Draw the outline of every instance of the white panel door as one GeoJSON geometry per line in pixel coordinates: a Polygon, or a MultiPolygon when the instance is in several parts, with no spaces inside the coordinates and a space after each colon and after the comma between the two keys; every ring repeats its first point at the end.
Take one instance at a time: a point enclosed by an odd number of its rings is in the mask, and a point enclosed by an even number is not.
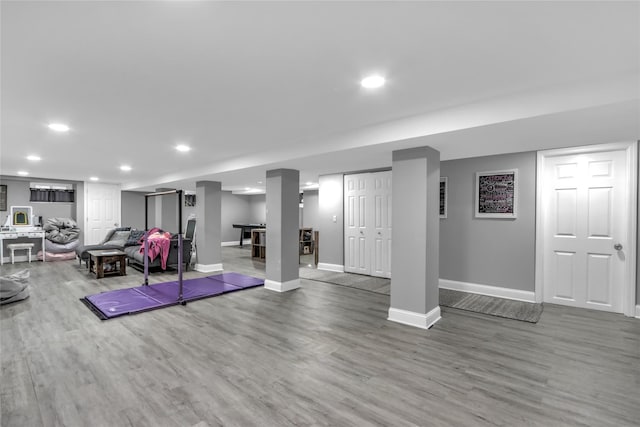
{"type": "Polygon", "coordinates": [[[101,184],[85,183],[85,208],[86,226],[84,236],[84,244],[95,244],[103,240],[109,230],[120,225],[121,217],[121,191],[119,185],[101,184]]]}
{"type": "Polygon", "coordinates": [[[372,248],[371,263],[372,261],[371,276],[391,278],[391,196],[391,171],[372,174],[373,204],[373,209],[371,209],[373,216],[372,224],[373,228],[372,248]]]}
{"type": "Polygon", "coordinates": [[[346,175],[344,192],[345,198],[345,272],[391,278],[391,171],[382,172],[346,175]]]}
{"type": "Polygon", "coordinates": [[[627,165],[625,150],[618,150],[551,157],[544,157],[544,185],[542,196],[544,223],[543,295],[546,302],[616,312],[623,312],[625,274],[627,262],[624,249],[629,247],[628,212],[626,191],[627,165]]]}
{"type": "Polygon", "coordinates": [[[345,272],[364,274],[370,274],[371,268],[368,252],[369,243],[367,230],[368,224],[369,209],[368,182],[368,174],[345,175],[345,264],[344,268],[345,272]]]}

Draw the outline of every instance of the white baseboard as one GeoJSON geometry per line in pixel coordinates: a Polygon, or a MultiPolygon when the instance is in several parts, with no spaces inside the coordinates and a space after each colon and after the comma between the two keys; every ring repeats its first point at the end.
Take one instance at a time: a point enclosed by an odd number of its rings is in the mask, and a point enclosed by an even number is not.
{"type": "Polygon", "coordinates": [[[323,270],[337,272],[344,272],[344,266],[342,265],[331,264],[325,263],[318,263],[317,268],[319,270],[323,270]]]}
{"type": "Polygon", "coordinates": [[[222,263],[219,263],[215,264],[211,264],[207,265],[201,264],[195,264],[194,268],[196,271],[205,273],[212,272],[223,271],[223,265],[222,263]]]}
{"type": "MultiPolygon", "coordinates": [[[[24,255],[20,254],[22,255],[14,255],[14,262],[28,262],[28,255],[24,255]]],[[[8,257],[3,257],[3,263],[6,264],[11,264],[11,258],[10,256],[8,257]]],[[[32,262],[37,261],[39,261],[35,253],[33,253],[31,259],[32,262]]]]}
{"type": "Polygon", "coordinates": [[[466,292],[520,301],[535,303],[535,292],[518,290],[487,285],[470,283],[466,282],[461,282],[444,279],[439,279],[439,287],[441,288],[466,292]]]}
{"type": "Polygon", "coordinates": [[[640,305],[636,305],[635,310],[635,318],[636,318],[640,319],[640,305]]]}
{"type": "Polygon", "coordinates": [[[300,278],[285,282],[278,282],[271,280],[265,280],[264,287],[269,290],[280,292],[285,292],[299,288],[300,288],[300,278]]]}
{"type": "Polygon", "coordinates": [[[389,308],[388,320],[407,325],[424,329],[428,329],[440,319],[440,308],[438,305],[428,313],[423,314],[404,310],[401,309],[389,308]]]}
{"type": "MultiPolygon", "coordinates": [[[[221,246],[223,247],[228,246],[239,246],[239,240],[235,240],[233,241],[221,242],[221,246]]],[[[251,240],[249,239],[244,239],[243,242],[243,247],[244,245],[248,246],[251,244],[251,240]]]]}

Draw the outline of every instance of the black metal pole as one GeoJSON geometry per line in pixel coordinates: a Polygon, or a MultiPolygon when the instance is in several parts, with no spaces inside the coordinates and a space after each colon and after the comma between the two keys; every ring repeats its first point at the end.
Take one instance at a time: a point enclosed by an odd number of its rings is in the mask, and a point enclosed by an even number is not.
{"type": "Polygon", "coordinates": [[[183,300],[183,251],[182,228],[182,190],[179,190],[178,193],[178,273],[179,291],[178,302],[185,306],[185,302],[183,300]]]}
{"type": "Polygon", "coordinates": [[[144,252],[143,257],[144,255],[144,285],[148,287],[148,230],[149,232],[148,225],[148,195],[145,195],[145,232],[143,238],[144,252]]]}

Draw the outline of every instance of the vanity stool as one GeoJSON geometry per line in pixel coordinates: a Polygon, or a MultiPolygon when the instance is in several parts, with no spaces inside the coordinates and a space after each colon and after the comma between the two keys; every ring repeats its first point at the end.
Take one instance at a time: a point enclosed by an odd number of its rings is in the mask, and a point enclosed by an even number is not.
{"type": "Polygon", "coordinates": [[[14,264],[14,252],[17,250],[27,250],[28,256],[28,261],[30,264],[32,255],[32,249],[34,245],[34,243],[11,243],[13,244],[8,244],[7,247],[11,252],[11,263],[14,264]]]}

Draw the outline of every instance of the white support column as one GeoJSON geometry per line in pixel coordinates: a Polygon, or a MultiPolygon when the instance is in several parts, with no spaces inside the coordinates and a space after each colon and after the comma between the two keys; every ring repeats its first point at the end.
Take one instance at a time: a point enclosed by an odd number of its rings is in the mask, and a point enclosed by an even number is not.
{"type": "Polygon", "coordinates": [[[299,171],[288,169],[267,170],[266,187],[266,273],[265,288],[280,292],[292,290],[300,287],[299,272],[299,171]]]}
{"type": "Polygon", "coordinates": [[[391,304],[388,320],[427,329],[440,319],[439,294],[439,201],[440,153],[429,147],[393,151],[392,172],[393,176],[392,191],[392,228],[393,232],[392,253],[391,304]]]}

